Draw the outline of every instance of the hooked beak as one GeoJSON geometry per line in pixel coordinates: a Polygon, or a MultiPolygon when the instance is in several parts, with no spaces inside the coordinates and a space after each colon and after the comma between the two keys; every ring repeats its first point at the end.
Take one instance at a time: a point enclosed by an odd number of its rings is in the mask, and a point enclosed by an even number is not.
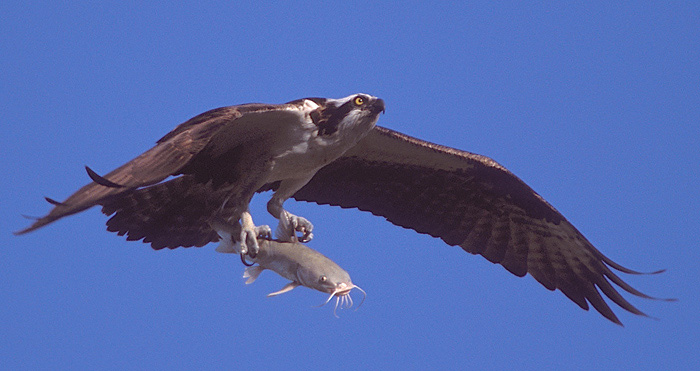
{"type": "Polygon", "coordinates": [[[370,107],[371,112],[376,114],[385,112],[385,104],[383,99],[379,98],[377,98],[372,104],[371,109],[370,107]]]}

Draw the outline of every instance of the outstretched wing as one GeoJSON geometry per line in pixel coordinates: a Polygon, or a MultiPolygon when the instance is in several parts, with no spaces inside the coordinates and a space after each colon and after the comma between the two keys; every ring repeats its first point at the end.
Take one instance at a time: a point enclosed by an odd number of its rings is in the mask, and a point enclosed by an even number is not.
{"type": "Polygon", "coordinates": [[[298,200],[358,209],[382,216],[394,224],[440,238],[450,245],[457,245],[469,253],[482,255],[491,262],[500,264],[518,277],[529,273],[549,290],[558,289],[586,311],[589,303],[606,318],[620,325],[619,320],[601,296],[599,290],[619,306],[637,315],[644,315],[619,294],[610,282],[635,295],[649,298],[621,280],[610,268],[626,273],[639,274],[615,263],[601,253],[562,215],[521,180],[490,158],[430,143],[378,126],[342,157],[320,170],[310,182],[292,197],[298,200]]]}
{"type": "Polygon", "coordinates": [[[65,216],[77,213],[98,204],[104,200],[138,188],[158,183],[172,175],[193,174],[200,183],[212,180],[216,184],[235,182],[239,168],[235,166],[237,160],[243,161],[248,154],[241,144],[262,141],[266,138],[275,137],[269,134],[279,131],[278,124],[299,119],[299,111],[285,109],[288,105],[248,104],[219,108],[205,112],[181,124],[158,141],[156,146],[102,177],[88,168],[88,173],[94,181],[80,189],[64,201],[59,202],[46,198],[54,207],[47,215],[36,220],[31,226],[15,233],[23,234],[37,229],[65,216]]]}

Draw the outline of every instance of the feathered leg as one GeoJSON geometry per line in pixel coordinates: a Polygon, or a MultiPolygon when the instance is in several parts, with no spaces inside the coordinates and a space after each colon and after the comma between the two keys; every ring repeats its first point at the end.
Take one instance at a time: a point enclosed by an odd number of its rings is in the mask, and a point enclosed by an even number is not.
{"type": "Polygon", "coordinates": [[[279,223],[276,232],[276,237],[282,241],[291,242],[309,242],[313,237],[312,231],[313,229],[313,224],[304,218],[290,213],[283,208],[283,203],[306,184],[312,177],[307,177],[299,179],[291,179],[282,181],[279,187],[266,206],[269,213],[279,220],[279,223]],[[297,237],[296,232],[300,232],[301,236],[297,237]]]}

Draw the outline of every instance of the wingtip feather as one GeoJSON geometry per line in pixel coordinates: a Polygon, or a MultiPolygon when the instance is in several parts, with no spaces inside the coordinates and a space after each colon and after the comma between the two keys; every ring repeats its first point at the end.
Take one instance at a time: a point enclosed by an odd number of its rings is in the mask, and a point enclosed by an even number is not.
{"type": "Polygon", "coordinates": [[[112,182],[101,176],[94,171],[86,165],[85,168],[90,178],[96,183],[103,186],[113,188],[125,188],[125,186],[112,182]]]}
{"type": "Polygon", "coordinates": [[[47,224],[49,223],[42,218],[38,218],[25,215],[21,215],[25,218],[35,220],[35,222],[28,227],[21,230],[12,232],[14,234],[13,235],[17,236],[25,234],[33,231],[42,227],[47,224]]]}
{"type": "Polygon", "coordinates": [[[662,273],[666,271],[666,269],[662,269],[654,271],[648,272],[642,272],[633,270],[625,267],[617,263],[611,259],[596,250],[597,256],[606,264],[612,268],[616,270],[627,274],[638,275],[649,275],[658,274],[662,273]]]}
{"type": "Polygon", "coordinates": [[[63,203],[53,199],[45,196],[44,199],[49,203],[55,206],[61,206],[65,205],[63,203]]]}

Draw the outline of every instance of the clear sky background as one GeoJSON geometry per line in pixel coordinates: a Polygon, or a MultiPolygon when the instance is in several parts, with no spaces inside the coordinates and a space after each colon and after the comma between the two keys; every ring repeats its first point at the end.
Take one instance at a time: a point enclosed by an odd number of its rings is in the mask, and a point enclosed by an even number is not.
{"type": "MultiPolygon", "coordinates": [[[[145,369],[241,368],[440,369],[698,369],[700,349],[700,195],[700,4],[696,2],[584,2],[579,5],[494,5],[489,2],[438,3],[339,2],[250,4],[195,2],[57,2],[5,1],[0,4],[0,105],[2,119],[0,184],[0,368],[145,369]],[[388,108],[378,124],[427,140],[492,157],[519,176],[557,208],[604,253],[624,266],[645,271],[668,268],[662,275],[624,277],[646,294],[680,299],[672,303],[626,297],[655,319],[639,317],[614,308],[626,327],[615,326],[595,312],[584,312],[560,293],[547,291],[531,277],[519,278],[480,257],[358,211],[290,201],[285,206],[315,223],[315,239],[309,244],[340,264],[369,295],[359,311],[343,310],[335,319],[331,307],[313,308],[327,297],[304,287],[271,299],[264,296],[287,282],[267,271],[252,285],[244,286],[243,267],[236,256],[215,253],[214,246],[160,251],[105,231],[105,218],[96,207],[19,238],[10,233],[29,224],[20,214],[41,216],[50,209],[43,195],[62,200],[88,181],[83,164],[103,174],[144,151],[174,126],[210,108],[250,102],[279,103],[308,96],[341,97],[361,91],[384,98],[388,108]]],[[[255,222],[273,224],[275,220],[263,210],[268,194],[254,198],[255,222]]]]}

